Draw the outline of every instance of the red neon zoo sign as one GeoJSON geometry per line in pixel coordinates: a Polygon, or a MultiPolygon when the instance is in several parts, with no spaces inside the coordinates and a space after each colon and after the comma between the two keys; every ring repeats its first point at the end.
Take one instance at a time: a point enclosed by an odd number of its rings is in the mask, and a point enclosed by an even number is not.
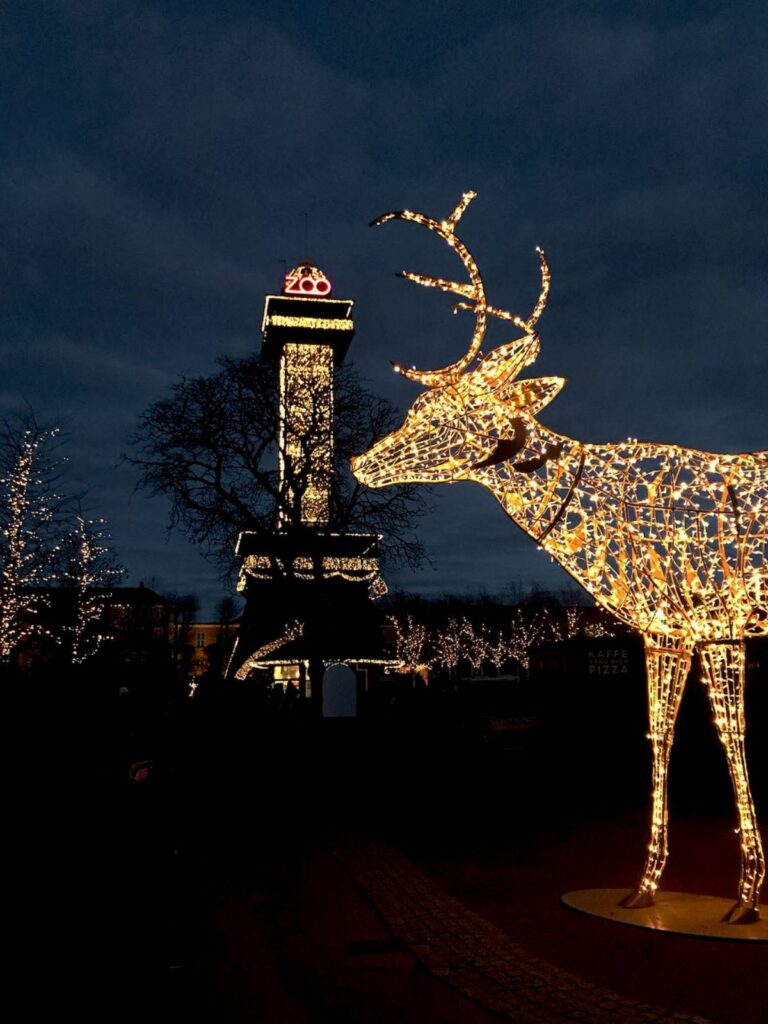
{"type": "Polygon", "coordinates": [[[304,262],[285,275],[283,289],[283,295],[298,295],[308,297],[326,297],[331,294],[332,288],[330,280],[316,267],[304,262]]]}

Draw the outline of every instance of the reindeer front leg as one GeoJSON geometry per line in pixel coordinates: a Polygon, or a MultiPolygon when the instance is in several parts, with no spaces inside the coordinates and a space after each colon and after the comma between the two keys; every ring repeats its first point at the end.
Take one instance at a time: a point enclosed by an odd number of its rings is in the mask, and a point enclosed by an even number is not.
{"type": "Polygon", "coordinates": [[[704,643],[700,648],[701,660],[716,727],[726,755],[737,807],[741,850],[741,867],[737,902],[723,920],[733,923],[749,923],[758,920],[760,891],[765,875],[765,859],[752,795],[750,789],[744,742],[745,732],[744,696],[745,688],[745,648],[743,642],[704,643]]]}
{"type": "Polygon", "coordinates": [[[667,776],[675,724],[683,691],[691,663],[691,646],[676,638],[655,635],[646,637],[645,648],[650,734],[653,756],[651,833],[647,856],[641,878],[636,889],[620,905],[630,908],[651,907],[667,858],[667,776]]]}

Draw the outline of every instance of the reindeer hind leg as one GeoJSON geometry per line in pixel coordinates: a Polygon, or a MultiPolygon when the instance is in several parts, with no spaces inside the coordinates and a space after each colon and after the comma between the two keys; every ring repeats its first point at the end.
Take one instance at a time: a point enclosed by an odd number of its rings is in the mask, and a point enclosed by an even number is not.
{"type": "Polygon", "coordinates": [[[691,647],[674,638],[661,636],[647,636],[645,646],[650,736],[653,758],[651,827],[647,856],[640,880],[635,890],[621,902],[623,907],[638,908],[651,906],[668,856],[667,829],[667,776],[676,720],[691,661],[691,647]]]}
{"type": "Polygon", "coordinates": [[[763,848],[750,786],[745,753],[745,719],[744,704],[745,682],[745,649],[743,641],[702,644],[700,648],[702,665],[716,728],[727,759],[738,814],[741,855],[740,877],[737,902],[724,919],[731,923],[751,923],[759,918],[759,897],[766,870],[763,848]]]}

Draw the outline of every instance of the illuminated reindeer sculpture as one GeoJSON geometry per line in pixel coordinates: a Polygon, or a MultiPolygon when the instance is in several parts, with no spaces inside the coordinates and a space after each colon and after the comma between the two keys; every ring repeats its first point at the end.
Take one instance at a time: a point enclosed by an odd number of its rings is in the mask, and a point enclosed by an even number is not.
{"type": "Polygon", "coordinates": [[[508,515],[606,608],[644,635],[653,762],[651,837],[639,885],[623,904],[632,908],[652,905],[667,857],[667,773],[675,722],[693,651],[698,651],[716,725],[730,770],[739,820],[741,868],[737,902],[724,919],[736,924],[757,920],[765,863],[745,759],[744,732],[745,637],[768,634],[768,453],[722,455],[652,443],[586,444],[557,434],[540,423],[536,416],[562,389],[563,378],[517,379],[522,369],[536,360],[540,343],[534,327],[546,304],[550,274],[541,249],[542,292],[527,321],[489,305],[478,267],[454,229],[475,193],[466,193],[450,217],[440,222],[413,211],[390,212],[373,222],[412,221],[433,231],[459,256],[470,278],[467,284],[403,272],[406,279],[462,296],[456,308],[472,310],[475,320],[470,348],[460,360],[439,370],[422,371],[393,364],[396,371],[428,388],[415,401],[402,426],[351,462],[357,480],[373,487],[410,482],[432,483],[474,480],[491,489],[508,515]],[[480,357],[479,352],[490,316],[512,322],[524,336],[480,357]]]}

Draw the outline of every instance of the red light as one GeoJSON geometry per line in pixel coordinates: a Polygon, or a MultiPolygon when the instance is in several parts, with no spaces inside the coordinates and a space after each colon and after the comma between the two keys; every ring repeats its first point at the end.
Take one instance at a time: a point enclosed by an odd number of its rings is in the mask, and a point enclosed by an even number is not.
{"type": "Polygon", "coordinates": [[[332,290],[331,281],[316,267],[307,263],[301,264],[284,276],[283,295],[300,295],[305,297],[330,295],[332,290]]]}

